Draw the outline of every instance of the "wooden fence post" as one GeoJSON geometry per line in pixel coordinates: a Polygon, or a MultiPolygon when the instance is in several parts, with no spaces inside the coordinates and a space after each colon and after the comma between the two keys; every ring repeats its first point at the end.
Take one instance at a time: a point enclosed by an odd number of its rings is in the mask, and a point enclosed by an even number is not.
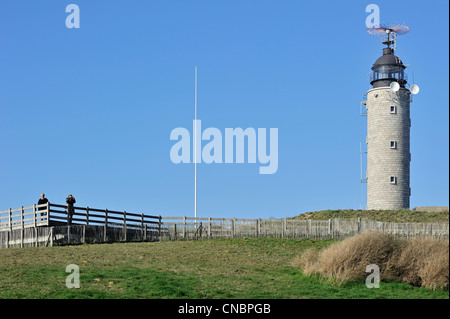
{"type": "Polygon", "coordinates": [[[256,238],[258,238],[260,236],[261,222],[259,217],[257,220],[256,218],[256,238]]]}
{"type": "Polygon", "coordinates": [[[361,232],[361,217],[358,217],[357,222],[357,233],[360,234],[361,232]]]}
{"type": "Polygon", "coordinates": [[[141,241],[145,240],[144,239],[144,215],[145,214],[141,213],[141,241]]]}
{"type": "Polygon", "coordinates": [[[162,218],[159,214],[158,219],[158,234],[160,242],[162,240],[161,235],[161,220],[162,218]]]}
{"type": "Polygon", "coordinates": [[[12,210],[13,209],[9,208],[9,218],[8,216],[9,224],[9,229],[11,233],[12,230],[12,210]]]}
{"type": "Polygon", "coordinates": [[[46,207],[47,212],[46,225],[49,226],[50,226],[50,202],[47,202],[47,209],[46,207]]]}
{"type": "Polygon", "coordinates": [[[126,217],[126,211],[124,211],[123,214],[123,229],[124,237],[124,241],[127,241],[127,232],[126,217]]]}
{"type": "Polygon", "coordinates": [[[232,222],[232,238],[235,238],[236,234],[236,219],[237,218],[233,217],[232,222]]]}
{"type": "Polygon", "coordinates": [[[85,236],[86,230],[86,225],[83,225],[82,228],[82,243],[85,244],[86,240],[86,234],[85,236]]]}
{"type": "Polygon", "coordinates": [[[105,209],[105,215],[104,230],[104,242],[106,242],[107,238],[107,231],[108,215],[108,209],[105,209]]]}
{"type": "Polygon", "coordinates": [[[89,207],[86,207],[86,224],[88,227],[89,223],[89,207]]]}
{"type": "Polygon", "coordinates": [[[24,208],[25,207],[21,206],[21,240],[20,247],[23,248],[24,240],[24,208]]]}
{"type": "Polygon", "coordinates": [[[7,241],[6,248],[9,248],[10,246],[10,238],[12,234],[12,216],[11,218],[12,213],[11,208],[9,208],[8,213],[8,218],[9,230],[7,234],[7,241]]]}
{"type": "Polygon", "coordinates": [[[186,216],[183,216],[183,238],[186,238],[186,216]]]}
{"type": "Polygon", "coordinates": [[[68,244],[70,245],[70,230],[71,226],[69,224],[67,227],[68,244]]]}
{"type": "Polygon", "coordinates": [[[263,223],[261,218],[259,218],[258,230],[258,234],[260,237],[264,237],[262,233],[263,229],[263,223]]]}
{"type": "Polygon", "coordinates": [[[37,217],[36,210],[36,204],[33,204],[33,227],[36,228],[36,221],[37,217]]]}
{"type": "Polygon", "coordinates": [[[331,217],[329,220],[328,230],[328,234],[329,234],[331,238],[334,238],[333,233],[333,228],[332,230],[333,225],[333,221],[331,217]]]}
{"type": "Polygon", "coordinates": [[[208,217],[208,238],[211,238],[211,217],[208,217]]]}

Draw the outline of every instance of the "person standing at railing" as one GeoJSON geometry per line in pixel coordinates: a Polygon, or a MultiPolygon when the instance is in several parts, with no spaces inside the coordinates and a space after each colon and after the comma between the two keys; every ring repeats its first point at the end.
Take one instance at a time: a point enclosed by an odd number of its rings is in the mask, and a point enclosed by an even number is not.
{"type": "MultiPolygon", "coordinates": [[[[47,204],[49,199],[45,198],[45,194],[43,193],[42,192],[41,197],[38,201],[38,205],[47,204]]],[[[39,206],[38,211],[46,211],[46,207],[40,207],[39,206]]],[[[48,213],[46,212],[42,212],[44,213],[40,213],[40,215],[41,217],[46,215],[48,213]]]]}
{"type": "Polygon", "coordinates": [[[66,197],[68,220],[68,224],[70,225],[72,221],[72,217],[74,213],[74,206],[73,206],[76,201],[72,194],[69,194],[67,198],[66,197]]]}

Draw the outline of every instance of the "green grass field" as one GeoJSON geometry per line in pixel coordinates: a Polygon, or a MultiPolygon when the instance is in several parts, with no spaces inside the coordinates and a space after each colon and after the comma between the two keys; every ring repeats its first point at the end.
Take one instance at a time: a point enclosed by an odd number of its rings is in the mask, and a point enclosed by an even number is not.
{"type": "Polygon", "coordinates": [[[0,250],[0,298],[178,298],[222,298],[226,299],[243,298],[247,299],[284,298],[318,299],[351,298],[388,298],[415,299],[430,298],[449,299],[449,291],[433,291],[404,284],[381,282],[380,289],[367,289],[364,282],[350,283],[340,287],[334,286],[316,277],[310,278],[302,275],[301,271],[290,264],[294,257],[298,256],[305,249],[311,247],[321,248],[331,244],[332,240],[321,241],[284,239],[220,239],[214,240],[106,244],[73,246],[5,249],[0,250]],[[65,281],[68,274],[65,270],[68,264],[77,264],[80,268],[81,289],[70,289],[66,287],[65,281]]]}

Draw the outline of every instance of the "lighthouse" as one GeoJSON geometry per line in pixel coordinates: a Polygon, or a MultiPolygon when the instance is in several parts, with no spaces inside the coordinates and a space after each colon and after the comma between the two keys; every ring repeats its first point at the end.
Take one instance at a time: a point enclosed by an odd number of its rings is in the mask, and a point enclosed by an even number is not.
{"type": "Polygon", "coordinates": [[[410,143],[410,133],[411,125],[410,110],[411,94],[415,94],[419,91],[416,85],[407,88],[408,79],[405,71],[406,67],[401,60],[395,53],[397,35],[405,34],[409,31],[409,27],[402,25],[401,26],[372,28],[367,30],[370,34],[381,35],[382,42],[385,46],[380,57],[374,62],[370,76],[370,83],[372,88],[366,93],[367,99],[362,103],[366,105],[367,125],[367,170],[366,174],[367,190],[367,210],[388,210],[409,209],[411,192],[410,183],[410,164],[411,160],[410,143]]]}

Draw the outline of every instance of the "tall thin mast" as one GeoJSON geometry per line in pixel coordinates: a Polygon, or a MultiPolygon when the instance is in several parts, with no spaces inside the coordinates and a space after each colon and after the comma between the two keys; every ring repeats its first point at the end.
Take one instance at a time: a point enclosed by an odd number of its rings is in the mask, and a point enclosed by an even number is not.
{"type": "Polygon", "coordinates": [[[195,68],[195,110],[194,131],[194,172],[195,170],[194,177],[194,211],[195,219],[197,216],[197,65],[195,68]]]}

